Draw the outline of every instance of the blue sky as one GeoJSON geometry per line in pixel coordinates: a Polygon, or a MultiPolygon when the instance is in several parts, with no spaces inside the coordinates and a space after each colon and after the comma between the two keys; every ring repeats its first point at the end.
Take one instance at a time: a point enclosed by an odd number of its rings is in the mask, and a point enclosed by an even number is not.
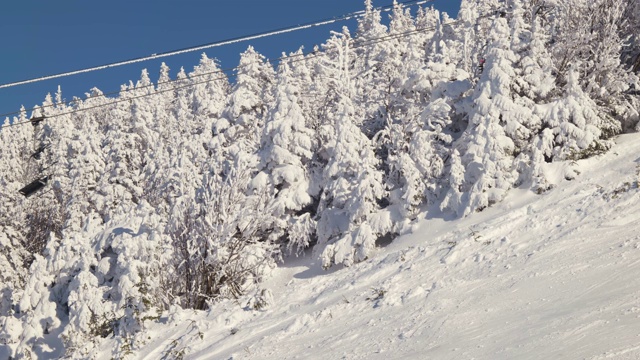
{"type": "MultiPolygon", "coordinates": [[[[3,53],[0,59],[0,84],[7,83],[75,70],[223,40],[250,34],[336,17],[364,9],[363,0],[246,0],[226,1],[204,0],[111,0],[107,1],[67,0],[60,1],[40,0],[6,1],[0,6],[0,47],[3,53]]],[[[60,84],[65,99],[70,100],[75,96],[84,97],[84,93],[94,86],[106,93],[118,90],[121,84],[138,79],[142,69],[147,68],[155,82],[162,61],[168,64],[173,78],[182,65],[188,73],[198,63],[201,51],[116,68],[8,88],[0,89],[0,114],[17,111],[22,104],[28,109],[41,103],[47,93],[54,93],[60,84]]],[[[219,59],[223,68],[236,67],[240,54],[250,45],[269,58],[276,58],[283,52],[295,51],[303,44],[308,51],[316,44],[321,44],[328,38],[330,30],[339,30],[344,24],[355,30],[355,23],[351,21],[328,25],[212,49],[205,51],[209,57],[219,59]]],[[[461,0],[434,0],[430,5],[456,16],[461,0]]],[[[375,7],[391,5],[392,0],[373,0],[375,7]]]]}

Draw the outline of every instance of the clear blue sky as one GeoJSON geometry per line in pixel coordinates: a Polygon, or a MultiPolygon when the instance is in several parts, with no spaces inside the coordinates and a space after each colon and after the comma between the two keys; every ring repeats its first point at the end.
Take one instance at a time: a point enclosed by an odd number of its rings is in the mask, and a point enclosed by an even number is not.
{"type": "MultiPolygon", "coordinates": [[[[173,50],[335,17],[364,9],[363,0],[232,0],[225,1],[205,0],[111,0],[106,1],[76,0],[25,0],[21,1],[4,1],[0,7],[0,48],[2,52],[0,59],[0,84],[7,83],[85,68],[173,50]]],[[[188,73],[197,63],[201,54],[197,52],[105,70],[35,83],[0,90],[0,114],[17,111],[22,104],[28,109],[41,103],[47,93],[54,93],[60,84],[65,99],[70,100],[75,96],[84,97],[84,93],[94,86],[106,93],[118,90],[121,84],[138,79],[142,69],[147,68],[155,82],[162,60],[168,64],[173,78],[182,65],[188,73]]],[[[330,30],[340,30],[345,24],[354,31],[355,23],[351,21],[333,24],[207,50],[208,57],[220,59],[223,69],[236,66],[241,52],[250,44],[269,58],[276,58],[283,52],[295,51],[303,44],[308,51],[316,44],[321,44],[328,38],[330,30]]],[[[430,4],[455,17],[461,0],[435,0],[430,4]]],[[[373,0],[375,7],[390,5],[393,0],[373,0]]]]}

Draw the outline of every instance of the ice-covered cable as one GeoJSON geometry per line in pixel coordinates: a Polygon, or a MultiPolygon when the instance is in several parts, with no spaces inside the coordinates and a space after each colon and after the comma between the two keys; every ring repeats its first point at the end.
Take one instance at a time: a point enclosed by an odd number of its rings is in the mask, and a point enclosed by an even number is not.
{"type": "MultiPolygon", "coordinates": [[[[173,88],[166,90],[158,90],[153,93],[146,94],[95,106],[87,108],[78,109],[63,113],[47,115],[47,118],[53,118],[77,113],[96,108],[112,105],[131,100],[169,91],[173,91],[180,88],[184,88],[217,80],[225,79],[223,78],[208,79],[173,88]]],[[[405,36],[408,36],[428,30],[433,30],[437,27],[429,27],[400,33],[387,35],[382,37],[368,40],[352,47],[357,48],[405,36]]],[[[290,58],[296,57],[297,59],[289,61],[293,62],[304,61],[319,56],[321,53],[314,51],[312,53],[297,55],[292,55],[290,58]]],[[[199,76],[228,73],[239,69],[239,67],[219,70],[211,72],[195,75],[199,76]]],[[[16,122],[0,126],[0,130],[4,128],[12,127],[31,123],[30,119],[22,122],[16,122]]],[[[460,22],[462,20],[457,20],[442,24],[442,26],[451,26],[460,22]]],[[[478,17],[478,20],[497,15],[493,12],[478,17]]],[[[1,115],[0,118],[10,115],[19,114],[24,111],[18,111],[1,115]]],[[[64,101],[60,104],[68,104],[77,100],[64,101]]],[[[46,107],[55,106],[51,105],[39,107],[30,110],[32,111],[37,108],[41,109],[46,107]]],[[[152,84],[139,87],[144,88],[155,85],[152,84]]],[[[169,81],[166,83],[174,83],[178,79],[169,81]]],[[[106,97],[106,93],[99,96],[106,97]]],[[[272,59],[265,59],[268,61],[274,60],[272,59]]],[[[281,60],[286,57],[276,59],[281,60]]],[[[115,92],[109,94],[117,94],[115,92]]]]}
{"type": "MultiPolygon", "coordinates": [[[[340,21],[344,21],[364,16],[365,11],[361,10],[336,18],[283,28],[277,30],[269,31],[252,35],[244,36],[203,45],[171,51],[151,55],[89,68],[40,77],[0,85],[0,89],[64,77],[101,70],[132,64],[152,60],[198,51],[256,39],[292,32],[333,23],[340,21]]],[[[434,0],[415,0],[401,3],[397,3],[397,5],[406,6],[423,5],[434,0]]],[[[387,11],[396,5],[390,5],[376,9],[378,10],[387,11]]]]}

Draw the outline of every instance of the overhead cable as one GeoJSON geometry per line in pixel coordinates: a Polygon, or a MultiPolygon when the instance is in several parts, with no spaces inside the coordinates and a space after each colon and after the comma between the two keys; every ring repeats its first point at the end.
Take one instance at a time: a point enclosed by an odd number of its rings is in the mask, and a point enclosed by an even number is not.
{"type": "MultiPolygon", "coordinates": [[[[329,24],[361,17],[366,14],[365,9],[338,17],[294,26],[286,27],[274,30],[243,36],[206,44],[175,50],[150,55],[88,68],[34,78],[0,85],[0,89],[64,77],[101,70],[127,65],[152,60],[198,51],[209,49],[226,45],[267,37],[296,31],[329,24]]],[[[413,1],[399,2],[396,5],[405,6],[412,6],[425,4],[435,0],[411,0],[413,1]]],[[[393,8],[396,4],[378,8],[376,10],[387,11],[393,8]]]]}
{"type": "MultiPolygon", "coordinates": [[[[162,90],[157,90],[154,92],[114,101],[90,107],[77,109],[57,114],[46,115],[47,118],[53,118],[77,113],[97,108],[104,107],[116,104],[150,96],[160,93],[164,93],[214,81],[227,79],[227,75],[222,77],[208,79],[162,90]]],[[[383,37],[368,39],[360,43],[355,43],[351,48],[353,49],[372,45],[378,43],[416,34],[430,30],[435,30],[436,27],[424,28],[400,33],[390,34],[383,37]]],[[[320,56],[324,52],[317,51],[313,51],[306,54],[295,54],[291,56],[280,57],[276,59],[266,59],[267,62],[273,60],[280,61],[297,57],[301,57],[297,59],[288,60],[291,63],[308,60],[320,56]]],[[[200,76],[218,74],[224,74],[239,70],[242,66],[238,67],[218,70],[213,72],[198,74],[196,75],[200,76]]],[[[20,122],[16,122],[6,125],[0,126],[0,129],[27,124],[31,124],[30,120],[20,122]]],[[[442,24],[442,26],[450,26],[462,21],[457,20],[442,24]]],[[[175,79],[157,84],[175,83],[183,79],[175,79]]],[[[155,86],[155,84],[151,84],[128,90],[136,90],[148,87],[155,86]]],[[[495,12],[478,17],[478,20],[484,18],[495,15],[495,12]]],[[[242,65],[245,66],[253,65],[254,63],[242,65]]],[[[33,108],[40,109],[45,107],[33,108]]],[[[46,107],[54,106],[54,104],[46,107]]],[[[105,96],[104,94],[99,96],[105,96]]]]}

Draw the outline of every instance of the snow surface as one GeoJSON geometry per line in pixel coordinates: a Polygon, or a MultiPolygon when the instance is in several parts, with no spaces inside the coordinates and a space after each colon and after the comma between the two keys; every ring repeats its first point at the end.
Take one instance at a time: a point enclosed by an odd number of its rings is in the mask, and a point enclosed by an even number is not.
{"type": "MultiPolygon", "coordinates": [[[[160,322],[146,322],[145,346],[133,351],[136,359],[178,358],[197,359],[471,359],[639,359],[640,355],[640,238],[638,191],[640,167],[640,134],[617,137],[617,145],[605,155],[577,162],[547,164],[546,170],[556,187],[541,196],[523,188],[512,190],[503,202],[482,212],[452,222],[438,217],[421,221],[412,234],[398,238],[385,248],[379,248],[371,259],[347,268],[324,271],[311,253],[287,262],[275,270],[273,277],[264,284],[270,305],[260,310],[250,310],[248,298],[222,303],[207,312],[178,310],[167,312],[160,322]]],[[[108,338],[102,345],[101,359],[110,359],[115,342],[108,338]]]]}

